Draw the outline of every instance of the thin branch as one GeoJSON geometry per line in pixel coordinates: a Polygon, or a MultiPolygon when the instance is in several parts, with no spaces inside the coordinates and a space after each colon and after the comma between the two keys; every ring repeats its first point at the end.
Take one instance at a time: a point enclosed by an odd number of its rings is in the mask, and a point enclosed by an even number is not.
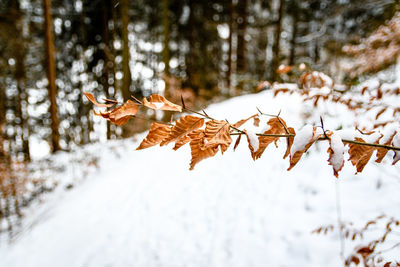
{"type": "MultiPolygon", "coordinates": [[[[387,145],[378,144],[363,142],[356,141],[344,139],[343,138],[342,142],[351,144],[355,144],[360,145],[373,147],[384,148],[390,150],[400,151],[400,147],[398,147],[387,145]]],[[[258,133],[255,135],[259,136],[263,136],[280,138],[285,137],[295,137],[295,134],[262,134],[258,133]]],[[[320,137],[317,141],[322,141],[330,139],[325,137],[320,137]]],[[[244,132],[240,132],[236,133],[231,133],[231,135],[237,135],[244,134],[244,132]]]]}

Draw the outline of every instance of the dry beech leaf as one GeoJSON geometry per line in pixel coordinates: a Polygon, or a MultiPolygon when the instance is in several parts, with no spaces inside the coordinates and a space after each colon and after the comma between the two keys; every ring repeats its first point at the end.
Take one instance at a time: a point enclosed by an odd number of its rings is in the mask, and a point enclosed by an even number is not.
{"type": "Polygon", "coordinates": [[[258,150],[259,146],[259,140],[257,135],[251,131],[244,130],[247,138],[249,150],[250,150],[253,160],[255,160],[255,152],[258,150]]]}
{"type": "Polygon", "coordinates": [[[377,112],[375,119],[376,121],[387,109],[387,107],[382,108],[379,112],[377,112]]]}
{"type": "Polygon", "coordinates": [[[112,119],[116,121],[118,121],[125,117],[127,117],[134,116],[136,115],[139,109],[139,105],[130,100],[128,100],[121,106],[116,108],[110,112],[110,119],[112,119]]]}
{"type": "Polygon", "coordinates": [[[177,111],[182,112],[182,107],[178,105],[174,104],[166,99],[166,98],[160,95],[154,94],[149,97],[149,101],[145,98],[143,98],[143,105],[149,108],[157,110],[172,111],[177,111]]]}
{"type": "Polygon", "coordinates": [[[331,132],[328,134],[329,138],[329,142],[330,146],[327,151],[329,153],[329,157],[328,161],[331,166],[333,167],[334,174],[338,179],[338,174],[342,169],[344,165],[344,156],[345,146],[342,141],[342,140],[339,135],[338,135],[331,132]]]}
{"type": "Polygon", "coordinates": [[[166,137],[168,136],[171,130],[171,126],[155,122],[151,124],[151,126],[149,132],[146,137],[141,143],[137,149],[138,150],[144,149],[158,144],[166,137]]]}
{"type": "Polygon", "coordinates": [[[180,118],[175,124],[172,128],[170,134],[161,142],[161,146],[169,144],[171,142],[175,142],[173,141],[179,142],[180,139],[183,138],[190,133],[195,130],[203,126],[204,122],[204,119],[199,117],[188,115],[185,116],[180,118]]]}
{"type": "Polygon", "coordinates": [[[227,150],[230,145],[232,141],[232,139],[229,132],[230,128],[230,124],[228,122],[220,120],[214,120],[206,122],[205,135],[205,148],[213,147],[216,146],[220,146],[221,148],[221,152],[223,153],[227,150]]]}
{"type": "MultiPolygon", "coordinates": [[[[288,169],[289,170],[291,170],[298,162],[301,158],[304,153],[314,144],[316,140],[318,140],[321,135],[322,134],[317,133],[316,128],[317,127],[312,127],[312,134],[310,138],[302,149],[300,150],[295,151],[293,154],[291,152],[290,159],[290,165],[288,169]]],[[[295,142],[297,137],[300,135],[300,131],[296,136],[293,142],[295,142]]],[[[302,131],[304,128],[301,130],[302,131]]]]}
{"type": "Polygon", "coordinates": [[[103,101],[105,101],[107,105],[108,104],[118,104],[118,101],[111,99],[103,98],[103,101]]]}
{"type": "Polygon", "coordinates": [[[195,165],[204,159],[214,156],[215,156],[218,151],[218,145],[212,146],[214,147],[209,147],[205,148],[204,143],[205,138],[205,134],[203,130],[198,129],[189,134],[189,136],[191,139],[190,143],[191,153],[192,158],[191,161],[190,166],[190,170],[193,170],[195,165]]]}
{"type": "MultiPolygon", "coordinates": [[[[377,147],[377,152],[376,156],[377,156],[376,162],[379,163],[381,163],[383,159],[386,155],[388,151],[388,149],[383,148],[379,147],[378,149],[377,147]]],[[[391,143],[393,139],[396,134],[395,130],[391,136],[390,134],[390,136],[385,143],[382,144],[384,145],[391,145],[391,143]]]]}
{"type": "MultiPolygon", "coordinates": [[[[286,124],[282,119],[278,118],[272,118],[266,123],[268,124],[270,128],[266,131],[263,132],[263,134],[285,134],[286,132],[285,128],[286,124]]],[[[271,143],[280,139],[277,137],[260,136],[258,137],[259,141],[259,146],[258,150],[253,153],[252,154],[254,160],[260,158],[263,153],[270,143],[271,143]]]]}
{"type": "Polygon", "coordinates": [[[100,116],[110,121],[110,122],[119,126],[121,126],[128,122],[131,116],[135,116],[139,109],[139,105],[135,104],[133,101],[129,100],[126,103],[119,107],[117,107],[110,111],[97,113],[95,110],[94,113],[96,116],[100,116]]]}
{"type": "Polygon", "coordinates": [[[233,150],[234,148],[234,152],[235,151],[239,144],[241,140],[241,136],[243,135],[239,135],[236,140],[234,146],[233,150]]]}
{"type": "Polygon", "coordinates": [[[256,124],[256,117],[258,120],[258,124],[259,124],[259,120],[260,121],[258,117],[258,114],[254,114],[256,115],[253,115],[245,119],[243,119],[237,122],[232,125],[233,127],[238,128],[240,127],[249,120],[253,118],[254,118],[254,125],[257,126],[259,126],[257,125],[256,124]]]}
{"type": "Polygon", "coordinates": [[[259,127],[260,121],[260,119],[258,115],[254,117],[253,120],[253,125],[257,127],[259,127]]]}
{"type": "MultiPolygon", "coordinates": [[[[90,102],[91,102],[98,107],[106,107],[108,108],[114,106],[116,103],[115,102],[103,104],[97,102],[93,95],[91,93],[87,93],[85,92],[84,94],[90,102]]],[[[107,99],[107,100],[104,101],[108,102],[112,102],[107,99]]]]}
{"type": "MultiPolygon", "coordinates": [[[[283,158],[284,159],[288,156],[290,155],[290,151],[293,143],[294,137],[287,137],[286,140],[287,146],[286,151],[283,158]]],[[[294,128],[290,127],[287,128],[289,133],[294,135],[296,134],[294,128]]]]}
{"type": "Polygon", "coordinates": [[[177,141],[176,142],[174,147],[173,150],[177,150],[184,145],[190,142],[191,140],[190,136],[188,135],[187,135],[183,137],[177,141]]]}
{"type": "MultiPolygon", "coordinates": [[[[355,165],[357,170],[357,172],[355,173],[361,172],[364,168],[370,159],[375,149],[374,147],[365,146],[363,145],[353,144],[349,144],[349,148],[350,147],[348,152],[350,156],[349,160],[350,160],[354,167],[355,165]]],[[[361,138],[357,137],[356,136],[355,141],[362,142],[366,142],[361,138]]]]}
{"type": "MultiPolygon", "coordinates": [[[[115,120],[115,118],[111,117],[112,111],[103,112],[97,113],[95,110],[94,113],[96,116],[100,116],[110,121],[110,122],[119,126],[121,126],[125,124],[129,121],[130,117],[129,116],[123,117],[118,120],[115,120]]],[[[117,107],[116,109],[118,109],[117,107]]]]}

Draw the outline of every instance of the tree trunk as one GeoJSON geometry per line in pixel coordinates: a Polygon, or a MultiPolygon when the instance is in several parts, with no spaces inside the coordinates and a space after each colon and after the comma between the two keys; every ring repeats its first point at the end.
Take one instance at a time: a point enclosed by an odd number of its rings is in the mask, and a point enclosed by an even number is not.
{"type": "Polygon", "coordinates": [[[170,74],[169,64],[170,60],[170,54],[169,43],[170,39],[169,22],[169,1],[167,0],[163,0],[163,11],[162,15],[163,31],[163,44],[164,42],[163,51],[163,59],[165,66],[165,67],[164,71],[166,75],[170,74]]]}
{"type": "Polygon", "coordinates": [[[128,30],[129,18],[129,0],[120,0],[120,7],[122,26],[122,30],[121,30],[123,42],[122,59],[123,80],[122,83],[122,94],[125,101],[127,101],[131,96],[130,88],[131,84],[131,73],[129,64],[130,60],[129,43],[128,34],[129,34],[128,30]]]}
{"type": "MultiPolygon", "coordinates": [[[[102,68],[101,84],[105,93],[107,98],[113,98],[110,94],[110,85],[109,83],[110,75],[113,71],[113,66],[115,63],[113,60],[112,50],[110,47],[110,33],[109,29],[110,13],[111,12],[110,7],[112,6],[110,2],[112,0],[106,0],[102,5],[102,58],[104,61],[103,70],[102,68]]],[[[114,126],[107,120],[107,134],[106,132],[107,139],[111,139],[114,134],[114,126]]]]}
{"type": "Polygon", "coordinates": [[[246,71],[246,42],[245,38],[247,25],[247,0],[239,0],[237,4],[237,13],[238,15],[236,20],[237,24],[237,72],[240,73],[245,73],[246,71]]]}
{"type": "Polygon", "coordinates": [[[290,47],[289,64],[291,66],[295,64],[296,48],[297,27],[298,19],[298,14],[297,12],[293,12],[292,17],[293,20],[292,25],[292,37],[290,41],[290,47]]]}
{"type": "Polygon", "coordinates": [[[226,75],[226,80],[228,89],[232,88],[231,87],[232,66],[232,46],[233,24],[234,20],[233,15],[234,17],[233,6],[233,0],[229,0],[228,6],[229,18],[229,34],[228,41],[229,45],[228,54],[228,59],[227,63],[228,67],[226,75]]]}
{"type": "Polygon", "coordinates": [[[195,4],[195,0],[189,0],[189,7],[190,11],[189,15],[188,24],[189,30],[188,28],[189,36],[188,35],[189,43],[189,52],[186,61],[187,68],[186,69],[188,85],[193,89],[196,94],[200,93],[199,92],[198,80],[197,73],[197,69],[195,66],[196,49],[195,44],[196,46],[195,35],[195,17],[194,12],[195,4]]]}
{"type": "Polygon", "coordinates": [[[55,80],[56,75],[55,70],[54,49],[52,28],[51,5],[50,0],[43,0],[44,13],[45,17],[45,21],[44,25],[45,29],[45,38],[46,56],[47,62],[46,66],[48,83],[48,90],[50,101],[51,127],[51,136],[52,152],[55,152],[61,149],[59,143],[60,139],[59,130],[59,123],[56,99],[56,93],[57,95],[55,80]]]}
{"type": "Polygon", "coordinates": [[[274,39],[274,44],[272,48],[273,56],[271,63],[271,79],[272,81],[276,81],[278,77],[276,71],[279,65],[280,61],[280,39],[281,33],[282,21],[284,6],[284,0],[280,0],[279,2],[280,2],[277,21],[276,24],[276,29],[274,39]]]}

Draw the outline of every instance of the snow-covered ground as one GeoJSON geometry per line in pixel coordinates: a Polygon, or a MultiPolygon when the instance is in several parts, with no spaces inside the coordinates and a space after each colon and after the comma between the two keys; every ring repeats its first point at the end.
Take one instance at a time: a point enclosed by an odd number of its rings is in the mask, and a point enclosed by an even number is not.
{"type": "MultiPolygon", "coordinates": [[[[0,266],[163,266],[316,266],[343,266],[340,256],[340,239],[336,231],[323,237],[310,232],[322,225],[337,224],[339,210],[342,221],[354,221],[356,227],[361,226],[368,220],[382,214],[400,217],[400,179],[398,166],[391,166],[388,158],[386,163],[377,165],[373,163],[368,164],[363,173],[354,176],[355,168],[347,161],[339,179],[333,176],[332,167],[327,164],[327,142],[318,142],[291,172],[286,171],[289,165],[288,160],[282,160],[286,144],[282,139],[277,150],[272,144],[256,163],[251,158],[246,139],[242,137],[242,141],[235,153],[231,147],[225,154],[200,162],[193,171],[189,171],[190,149],[186,146],[175,152],[169,147],[157,147],[135,152],[139,140],[113,141],[107,144],[95,144],[86,149],[96,156],[98,169],[89,173],[87,177],[71,190],[56,192],[50,201],[34,205],[23,224],[23,229],[12,243],[0,243],[0,266]]],[[[256,113],[256,106],[265,113],[276,114],[282,109],[281,116],[289,125],[299,130],[305,119],[318,124],[320,114],[324,117],[325,127],[329,129],[351,126],[355,117],[340,105],[328,105],[316,110],[301,101],[297,95],[283,95],[273,98],[271,92],[267,91],[258,94],[239,97],[208,107],[207,112],[210,116],[234,122],[256,113]]],[[[358,243],[345,241],[345,256],[358,243]]],[[[396,250],[387,256],[395,260],[400,250],[396,250]]]]}

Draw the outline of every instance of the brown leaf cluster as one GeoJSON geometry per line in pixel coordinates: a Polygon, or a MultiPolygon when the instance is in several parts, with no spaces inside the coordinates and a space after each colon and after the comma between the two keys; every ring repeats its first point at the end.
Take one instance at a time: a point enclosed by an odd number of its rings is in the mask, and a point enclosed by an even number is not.
{"type": "MultiPolygon", "coordinates": [[[[328,151],[329,157],[328,161],[333,167],[336,178],[344,163],[333,159],[335,154],[330,137],[332,133],[325,131],[325,137],[321,138],[321,134],[317,133],[316,126],[312,128],[312,135],[302,150],[291,152],[296,133],[295,129],[287,126],[285,121],[278,116],[269,119],[266,125],[266,130],[258,134],[250,136],[248,131],[237,129],[253,118],[253,124],[258,127],[260,123],[260,115],[256,114],[230,125],[227,121],[211,119],[205,112],[201,117],[186,115],[169,124],[154,122],[151,127],[146,137],[136,149],[140,150],[157,145],[164,146],[174,142],[174,151],[189,143],[192,157],[189,169],[193,169],[195,165],[204,159],[214,156],[220,150],[222,154],[228,149],[232,142],[231,134],[239,134],[234,146],[234,151],[240,143],[242,133],[246,135],[253,160],[259,159],[269,145],[274,142],[276,146],[279,138],[285,137],[287,146],[284,157],[290,156],[290,165],[288,170],[292,169],[299,161],[304,153],[319,139],[324,140],[329,140],[330,144],[328,151]],[[258,141],[258,146],[251,144],[254,140],[258,141]]],[[[148,99],[143,99],[143,103],[135,99],[139,104],[129,100],[119,106],[115,100],[104,99],[104,104],[98,103],[91,93],[84,94],[95,106],[110,108],[102,112],[95,112],[95,115],[102,117],[117,125],[123,125],[132,117],[136,115],[141,105],[152,109],[174,111],[182,111],[182,107],[172,103],[160,95],[151,95],[148,99]]],[[[349,160],[356,167],[357,172],[361,172],[369,161],[375,150],[378,152],[376,162],[381,162],[389,150],[385,147],[375,147],[367,143],[361,138],[355,138],[355,141],[343,140],[349,144],[349,160]]],[[[327,86],[326,82],[332,85],[329,77],[312,72],[313,79],[320,85],[327,86]]],[[[393,132],[390,136],[386,136],[384,145],[391,146],[398,143],[393,140],[397,132],[393,132]]],[[[400,159],[396,153],[393,165],[400,159]]],[[[325,99],[324,95],[316,95],[320,98],[325,99]]],[[[359,130],[363,134],[370,134],[374,132],[367,133],[359,130]]],[[[381,90],[381,94],[387,92],[381,90]]]]}
{"type": "MultiPolygon", "coordinates": [[[[112,123],[121,126],[127,123],[131,117],[135,116],[139,110],[140,105],[128,99],[124,104],[120,106],[115,106],[119,103],[117,101],[109,99],[103,99],[106,103],[102,104],[97,101],[91,93],[84,93],[88,100],[98,107],[102,107],[109,108],[114,107],[113,109],[100,112],[93,111],[96,116],[100,116],[108,120],[112,123]]],[[[182,107],[178,105],[172,103],[160,95],[151,95],[148,101],[145,97],[142,104],[137,100],[140,104],[148,108],[152,109],[168,111],[177,111],[182,112],[182,107]]]]}
{"type": "Polygon", "coordinates": [[[196,164],[202,160],[215,155],[220,149],[223,154],[230,145],[232,141],[230,134],[230,125],[227,121],[211,120],[206,123],[204,129],[201,129],[204,124],[204,119],[196,116],[186,115],[177,120],[173,126],[157,123],[153,123],[148,134],[137,149],[142,149],[159,144],[163,146],[175,141],[174,151],[178,149],[185,144],[190,143],[192,158],[190,165],[190,169],[192,170],[196,164]]]}

